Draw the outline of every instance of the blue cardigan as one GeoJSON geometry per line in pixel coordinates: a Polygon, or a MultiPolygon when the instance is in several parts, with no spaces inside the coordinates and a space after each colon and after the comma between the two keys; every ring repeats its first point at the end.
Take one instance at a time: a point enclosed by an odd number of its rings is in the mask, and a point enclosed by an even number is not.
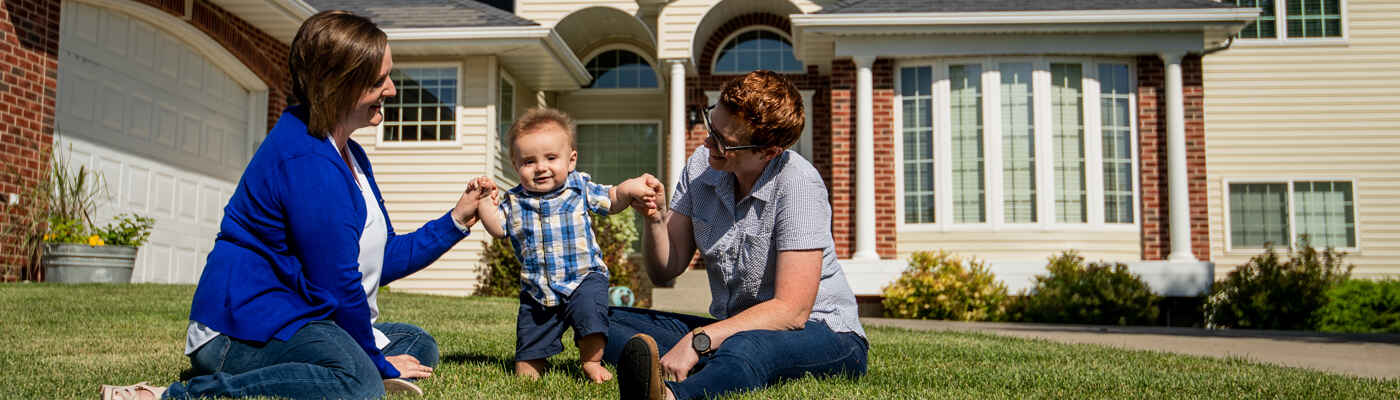
{"type": "MultiPolygon", "coordinates": [[[[308,133],[304,107],[288,107],[248,164],[225,210],[220,229],[192,301],[190,318],[235,339],[266,343],[271,338],[287,340],[307,323],[328,318],[349,333],[374,362],[384,378],[400,375],[375,345],[371,329],[370,313],[358,268],[359,241],[366,216],[366,208],[352,172],[332,146],[308,133]]],[[[426,267],[466,236],[446,214],[412,233],[397,236],[390,224],[380,284],[384,285],[426,267]]],[[[362,148],[352,140],[348,144],[386,216],[382,197],[362,148]]]]}

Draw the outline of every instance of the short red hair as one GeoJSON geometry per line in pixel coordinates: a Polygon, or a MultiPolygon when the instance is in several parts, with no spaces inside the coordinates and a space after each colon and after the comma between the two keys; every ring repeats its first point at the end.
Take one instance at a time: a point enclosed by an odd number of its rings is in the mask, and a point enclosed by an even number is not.
{"type": "Polygon", "coordinates": [[[722,105],[732,114],[735,121],[740,121],[740,128],[735,133],[742,142],[747,139],[748,144],[763,146],[774,146],[788,148],[797,142],[805,126],[805,117],[803,104],[797,88],[785,77],[769,70],[756,70],[727,82],[722,86],[718,104],[722,105]]]}

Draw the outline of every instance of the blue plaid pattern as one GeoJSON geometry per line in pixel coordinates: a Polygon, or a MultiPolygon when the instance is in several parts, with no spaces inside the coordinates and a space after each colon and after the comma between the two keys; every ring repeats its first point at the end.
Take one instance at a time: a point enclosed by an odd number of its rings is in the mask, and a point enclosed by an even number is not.
{"type": "Polygon", "coordinates": [[[499,206],[502,213],[506,230],[522,267],[522,290],[542,305],[553,306],[561,304],[579,285],[589,273],[602,273],[606,278],[608,271],[595,240],[588,213],[607,215],[611,205],[609,193],[611,186],[593,183],[587,173],[570,172],[563,187],[548,193],[531,193],[519,185],[507,191],[499,206]]]}

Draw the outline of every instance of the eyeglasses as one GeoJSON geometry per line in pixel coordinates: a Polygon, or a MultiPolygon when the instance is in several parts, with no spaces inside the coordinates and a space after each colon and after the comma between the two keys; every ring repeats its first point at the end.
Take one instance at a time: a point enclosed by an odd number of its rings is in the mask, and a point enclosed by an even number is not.
{"type": "Polygon", "coordinates": [[[723,142],[721,138],[717,133],[711,121],[710,116],[710,111],[718,105],[716,104],[705,107],[702,114],[708,133],[708,137],[714,144],[717,150],[722,154],[726,154],[731,151],[761,148],[765,146],[757,145],[726,146],[723,142]]]}

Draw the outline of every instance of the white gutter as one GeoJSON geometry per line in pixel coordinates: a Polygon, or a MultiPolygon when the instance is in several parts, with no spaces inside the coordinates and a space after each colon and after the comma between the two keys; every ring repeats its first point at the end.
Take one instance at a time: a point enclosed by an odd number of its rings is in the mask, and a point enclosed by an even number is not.
{"type": "Polygon", "coordinates": [[[1082,24],[1105,23],[1160,23],[1240,21],[1245,22],[1253,21],[1261,13],[1261,8],[1212,8],[1208,9],[1112,10],[1019,11],[1003,12],[894,13],[844,14],[800,14],[790,16],[793,27],[863,27],[886,26],[1020,24],[1082,24]]]}
{"type": "Polygon", "coordinates": [[[546,47],[551,54],[570,74],[579,85],[586,85],[592,79],[585,66],[573,53],[565,43],[552,28],[537,26],[526,26],[522,27],[457,27],[435,28],[397,28],[383,29],[390,41],[427,41],[450,40],[536,40],[546,47]]]}

